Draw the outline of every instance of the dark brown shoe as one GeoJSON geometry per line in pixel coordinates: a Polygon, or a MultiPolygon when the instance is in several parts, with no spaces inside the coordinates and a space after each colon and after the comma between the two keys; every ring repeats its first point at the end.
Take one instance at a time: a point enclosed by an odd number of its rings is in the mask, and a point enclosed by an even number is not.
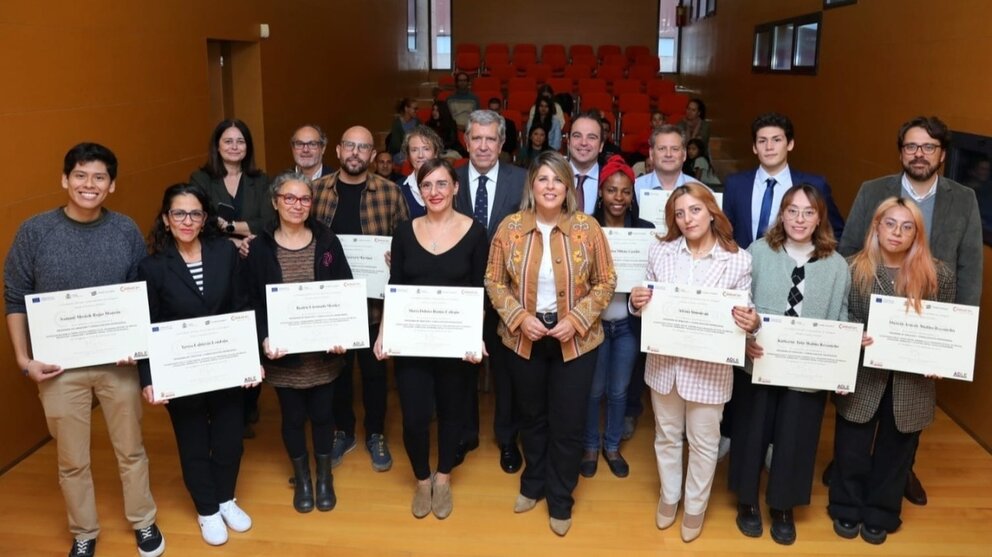
{"type": "Polygon", "coordinates": [[[908,475],[904,491],[904,498],[914,505],[925,506],[928,502],[926,493],[920,481],[914,472],[911,470],[908,475]]]}

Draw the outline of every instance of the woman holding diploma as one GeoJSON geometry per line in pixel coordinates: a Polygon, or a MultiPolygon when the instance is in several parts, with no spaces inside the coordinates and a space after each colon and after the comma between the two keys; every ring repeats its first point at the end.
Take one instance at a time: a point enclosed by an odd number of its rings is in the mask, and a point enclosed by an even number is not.
{"type": "Polygon", "coordinates": [[[596,350],[604,338],[600,315],[613,298],[616,280],[610,249],[602,230],[593,218],[578,211],[573,176],[569,163],[557,151],[540,152],[531,165],[520,212],[509,215],[501,223],[493,239],[485,278],[486,290],[501,319],[497,330],[509,352],[507,362],[520,417],[525,466],[514,513],[532,510],[539,499],[547,497],[551,530],[563,537],[571,526],[572,494],[578,480],[589,395],[596,363],[596,350]]]}
{"type": "MultiPolygon", "coordinates": [[[[729,477],[729,488],[738,495],[737,526],[745,536],[758,537],[762,534],[762,519],[759,504],[759,485],[766,449],[774,443],[774,459],[768,475],[766,498],[772,520],[771,537],[778,543],[788,545],[795,541],[796,533],[792,510],[796,506],[809,504],[816,453],[827,392],[755,384],[742,382],[734,393],[735,399],[729,477]]],[[[820,191],[810,185],[796,185],[785,191],[775,223],[762,238],[748,248],[752,258],[752,297],[758,313],[840,321],[847,321],[850,275],[844,258],[834,250],[837,243],[826,212],[826,204],[820,191]]],[[[745,371],[750,374],[754,359],[762,357],[762,347],[749,338],[745,371]]]]}
{"type": "MultiPolygon", "coordinates": [[[[921,431],[933,421],[935,404],[935,380],[928,376],[861,366],[858,372],[855,392],[834,398],[837,412],[834,446],[834,463],[830,480],[828,513],[833,520],[835,533],[846,538],[860,537],[872,544],[882,544],[889,533],[899,528],[903,493],[921,431]]],[[[952,271],[932,256],[927,243],[922,212],[911,199],[892,197],[882,202],[875,212],[864,243],[865,248],[849,259],[852,282],[849,306],[851,320],[867,324],[871,295],[878,294],[907,298],[907,311],[922,312],[923,300],[953,303],[955,295],[955,281],[952,271]]]]}
{"type": "Polygon", "coordinates": [[[282,418],[282,438],[294,470],[294,508],[300,513],[311,512],[315,506],[322,511],[332,510],[336,503],[331,470],[331,450],[333,437],[332,384],[345,365],[344,347],[330,345],[326,353],[317,352],[288,355],[283,348],[269,345],[265,285],[286,283],[352,279],[352,274],[337,236],[329,229],[309,216],[314,194],[308,177],[296,172],[287,172],[276,177],[270,187],[271,202],[279,219],[262,230],[252,243],[247,260],[249,290],[256,315],[257,329],[265,359],[266,381],[274,387],[280,403],[282,418]],[[311,480],[305,431],[309,419],[316,465],[316,495],[311,480]]]}
{"type": "MultiPolygon", "coordinates": [[[[724,404],[730,398],[732,387],[732,365],[648,353],[646,364],[645,380],[650,389],[656,424],[655,451],[661,483],[661,494],[656,515],[656,524],[661,530],[670,527],[675,521],[678,503],[682,496],[682,452],[683,432],[690,443],[681,534],[683,541],[691,542],[700,535],[715,472],[720,434],[719,428],[724,404]]],[[[650,248],[646,281],[751,291],[751,256],[734,243],[731,225],[708,188],[700,183],[690,182],[674,190],[666,205],[665,214],[668,233],[650,248]]],[[[753,334],[759,327],[758,314],[750,307],[735,306],[731,313],[737,327],[753,334]]],[[[632,288],[629,304],[637,316],[651,300],[652,290],[642,286],[632,288]]]]}
{"type": "MultiPolygon", "coordinates": [[[[619,452],[619,448],[624,422],[628,388],[639,353],[640,321],[628,313],[627,302],[628,294],[621,292],[615,295],[600,317],[604,332],[604,340],[599,349],[588,405],[584,451],[579,472],[585,477],[592,477],[596,471],[600,448],[612,473],[618,477],[626,477],[629,473],[629,465],[619,452]],[[606,401],[606,418],[601,446],[600,429],[600,406],[605,394],[606,401]]],[[[600,171],[599,195],[593,215],[601,226],[617,228],[654,228],[651,223],[638,217],[633,195],[634,173],[620,155],[613,155],[600,171]]]]}
{"type": "MultiPolygon", "coordinates": [[[[206,192],[197,185],[175,184],[165,191],[160,214],[150,235],[150,255],[139,264],[138,275],[147,285],[150,318],[152,323],[224,314],[244,310],[238,287],[239,258],[235,246],[221,237],[216,228],[208,225],[214,215],[206,192]]],[[[139,360],[139,370],[143,396],[151,404],[166,404],[176,439],[184,482],[194,502],[203,539],[209,545],[220,545],[228,540],[228,528],[242,533],[252,527],[252,520],[236,503],[234,495],[242,456],[243,402],[242,388],[236,387],[160,401],[155,400],[149,360],[139,360]]]]}
{"type": "MultiPolygon", "coordinates": [[[[452,511],[451,473],[461,432],[464,428],[471,392],[475,387],[469,367],[482,360],[468,361],[448,358],[402,357],[396,359],[396,381],[402,410],[404,444],[417,482],[411,509],[417,519],[432,513],[439,519],[445,519],[452,511]],[[435,407],[438,420],[438,460],[435,475],[430,472],[430,424],[435,407]]],[[[481,287],[489,248],[486,228],[471,218],[455,211],[454,203],[459,187],[454,170],[445,159],[433,159],[422,163],[417,173],[415,182],[425,203],[426,214],[400,224],[392,237],[389,284],[433,286],[458,286],[481,287]]],[[[373,350],[380,360],[387,357],[382,348],[382,327],[373,350]]]]}

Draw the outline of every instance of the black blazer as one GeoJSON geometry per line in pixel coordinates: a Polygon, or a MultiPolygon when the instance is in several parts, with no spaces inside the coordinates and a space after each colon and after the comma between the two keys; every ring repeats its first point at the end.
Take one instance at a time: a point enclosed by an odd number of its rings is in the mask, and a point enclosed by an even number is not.
{"type": "MultiPolygon", "coordinates": [[[[269,191],[269,180],[263,172],[251,177],[243,172],[239,184],[239,192],[242,197],[242,205],[237,220],[242,220],[246,222],[252,234],[257,234],[271,221],[275,220],[275,213],[269,191]]],[[[223,182],[223,178],[211,178],[205,171],[199,170],[190,175],[190,183],[201,186],[206,192],[215,210],[218,203],[233,204],[233,200],[227,190],[223,182]]]]}
{"type": "MultiPolygon", "coordinates": [[[[499,163],[494,199],[489,200],[491,207],[491,216],[488,223],[488,237],[490,242],[499,225],[505,217],[520,210],[526,177],[526,172],[520,168],[506,163],[499,163]]],[[[469,182],[469,164],[456,169],[456,175],[459,185],[455,206],[456,210],[470,217],[474,216],[474,207],[472,203],[470,190],[473,186],[469,182]]]]}
{"type": "MultiPolygon", "coordinates": [[[[147,257],[140,262],[138,268],[138,279],[146,282],[151,323],[224,314],[248,309],[244,291],[240,284],[240,259],[233,243],[226,238],[218,237],[201,241],[204,291],[201,295],[184,261],[174,245],[170,245],[163,251],[147,257]]],[[[139,360],[139,374],[142,388],[151,384],[149,360],[139,360]]]]}

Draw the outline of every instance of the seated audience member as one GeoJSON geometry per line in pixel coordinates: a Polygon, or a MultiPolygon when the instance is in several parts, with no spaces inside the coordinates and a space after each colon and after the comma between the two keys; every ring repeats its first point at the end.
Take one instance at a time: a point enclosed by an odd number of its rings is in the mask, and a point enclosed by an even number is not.
{"type": "MultiPolygon", "coordinates": [[[[549,105],[553,108],[552,115],[558,122],[561,129],[565,127],[565,112],[562,106],[556,101],[554,92],[551,86],[547,84],[543,84],[538,87],[537,94],[537,99],[544,98],[549,100],[549,105]]],[[[528,115],[528,121],[533,121],[535,113],[540,105],[536,102],[529,110],[528,115]]]]}
{"type": "Polygon", "coordinates": [[[405,137],[414,127],[420,124],[417,118],[418,102],[414,99],[407,97],[400,100],[396,107],[396,116],[393,121],[389,136],[387,147],[387,151],[392,155],[394,163],[401,164],[406,160],[402,149],[402,145],[405,137]]]}
{"type": "Polygon", "coordinates": [[[709,186],[715,186],[720,185],[720,181],[716,174],[713,170],[708,156],[705,151],[705,146],[701,140],[697,138],[693,138],[688,141],[686,151],[686,160],[683,164],[683,173],[689,175],[693,176],[699,181],[709,186]]]}
{"type": "Polygon", "coordinates": [[[619,146],[614,141],[614,136],[611,124],[609,120],[604,117],[601,121],[603,144],[603,148],[598,158],[599,164],[603,167],[612,156],[622,154],[619,146]]]}
{"type": "Polygon", "coordinates": [[[445,102],[435,101],[432,106],[431,117],[426,124],[430,128],[441,138],[443,144],[444,150],[440,156],[450,160],[455,160],[468,156],[468,152],[459,140],[458,127],[452,115],[448,106],[445,102]]]}
{"type": "MultiPolygon", "coordinates": [[[[240,283],[240,258],[234,245],[220,236],[220,232],[210,224],[214,215],[207,195],[199,186],[176,184],[165,190],[160,212],[150,235],[150,255],[139,263],[138,278],[146,282],[150,320],[154,323],[224,314],[248,309],[245,290],[240,283]]],[[[236,504],[235,493],[242,455],[243,397],[240,386],[163,400],[156,397],[148,358],[138,361],[143,396],[149,403],[166,405],[176,440],[183,479],[195,507],[202,537],[208,545],[222,545],[228,540],[228,529],[243,533],[252,527],[252,519],[236,504]]],[[[261,370],[244,369],[247,377],[256,373],[261,381],[261,370]]]]}
{"type": "MultiPolygon", "coordinates": [[[[643,132],[641,139],[639,139],[635,157],[638,162],[646,160],[650,157],[651,135],[653,130],[667,123],[665,114],[659,111],[653,111],[651,117],[651,124],[649,128],[643,132]]],[[[650,161],[645,166],[650,167],[650,161]]],[[[637,169],[635,165],[635,174],[637,169]]],[[[636,174],[639,176],[643,174],[636,174]]]]}
{"type": "Polygon", "coordinates": [[[418,126],[407,135],[404,141],[403,149],[412,168],[411,174],[396,182],[402,191],[408,207],[410,219],[425,215],[425,200],[417,182],[417,176],[420,169],[428,160],[437,158],[442,149],[441,140],[431,129],[425,126],[418,126]]]}
{"type": "Polygon", "coordinates": [[[393,161],[393,157],[387,152],[382,152],[377,154],[373,162],[373,169],[376,174],[385,178],[395,183],[399,183],[406,178],[405,176],[394,171],[395,167],[393,161]]]}
{"type": "Polygon", "coordinates": [[[478,98],[470,89],[470,79],[468,74],[464,72],[460,72],[456,74],[456,91],[447,98],[446,103],[459,129],[464,129],[470,113],[480,108],[480,102],[478,98]]]}
{"type": "Polygon", "coordinates": [[[694,98],[689,101],[686,107],[684,118],[678,123],[679,128],[683,131],[687,139],[700,139],[704,146],[703,154],[709,155],[710,125],[706,118],[706,107],[702,100],[698,98],[694,98]]]}
{"type": "Polygon", "coordinates": [[[556,117],[555,106],[552,99],[546,96],[539,95],[535,101],[536,111],[533,112],[528,122],[528,129],[532,129],[536,126],[542,127],[548,131],[547,142],[551,149],[557,151],[561,149],[562,135],[562,129],[561,125],[556,117]]]}
{"type": "MultiPolygon", "coordinates": [[[[504,118],[506,129],[506,138],[503,144],[500,155],[500,161],[506,163],[511,163],[519,145],[519,134],[516,123],[509,119],[504,118]]],[[[488,99],[488,109],[496,113],[502,115],[502,101],[496,97],[488,99]]]]}
{"type": "Polygon", "coordinates": [[[525,168],[529,168],[531,162],[541,153],[552,149],[547,143],[548,130],[540,125],[537,125],[530,128],[526,144],[519,150],[517,157],[517,165],[525,168]]]}

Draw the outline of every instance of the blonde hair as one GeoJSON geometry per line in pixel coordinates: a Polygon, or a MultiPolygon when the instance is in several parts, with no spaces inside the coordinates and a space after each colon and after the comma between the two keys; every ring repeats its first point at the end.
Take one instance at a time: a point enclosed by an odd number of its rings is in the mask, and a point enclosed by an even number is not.
{"type": "Polygon", "coordinates": [[[562,207],[562,212],[571,217],[577,210],[578,205],[575,190],[575,183],[571,168],[564,156],[555,151],[542,151],[532,161],[528,172],[526,184],[520,207],[521,211],[536,211],[536,202],[533,192],[533,186],[541,167],[547,167],[566,185],[566,195],[565,202],[562,207]]]}
{"type": "Polygon", "coordinates": [[[900,197],[890,197],[882,202],[876,210],[864,242],[864,248],[854,256],[851,265],[853,286],[864,296],[870,295],[875,280],[878,266],[882,264],[881,248],[878,237],[878,228],[886,212],[894,207],[903,207],[911,214],[916,230],[914,238],[895,279],[895,290],[898,295],[908,298],[907,303],[919,314],[922,310],[922,300],[936,294],[938,289],[936,268],[926,240],[923,215],[919,208],[912,200],[900,197]]]}
{"type": "Polygon", "coordinates": [[[733,253],[738,252],[738,247],[733,238],[733,230],[731,224],[717,203],[715,198],[709,188],[699,182],[689,182],[675,189],[667,201],[665,209],[665,219],[668,231],[661,241],[670,242],[682,237],[682,233],[675,220],[675,201],[683,196],[689,195],[702,202],[713,218],[710,229],[717,241],[724,250],[733,253]]]}

